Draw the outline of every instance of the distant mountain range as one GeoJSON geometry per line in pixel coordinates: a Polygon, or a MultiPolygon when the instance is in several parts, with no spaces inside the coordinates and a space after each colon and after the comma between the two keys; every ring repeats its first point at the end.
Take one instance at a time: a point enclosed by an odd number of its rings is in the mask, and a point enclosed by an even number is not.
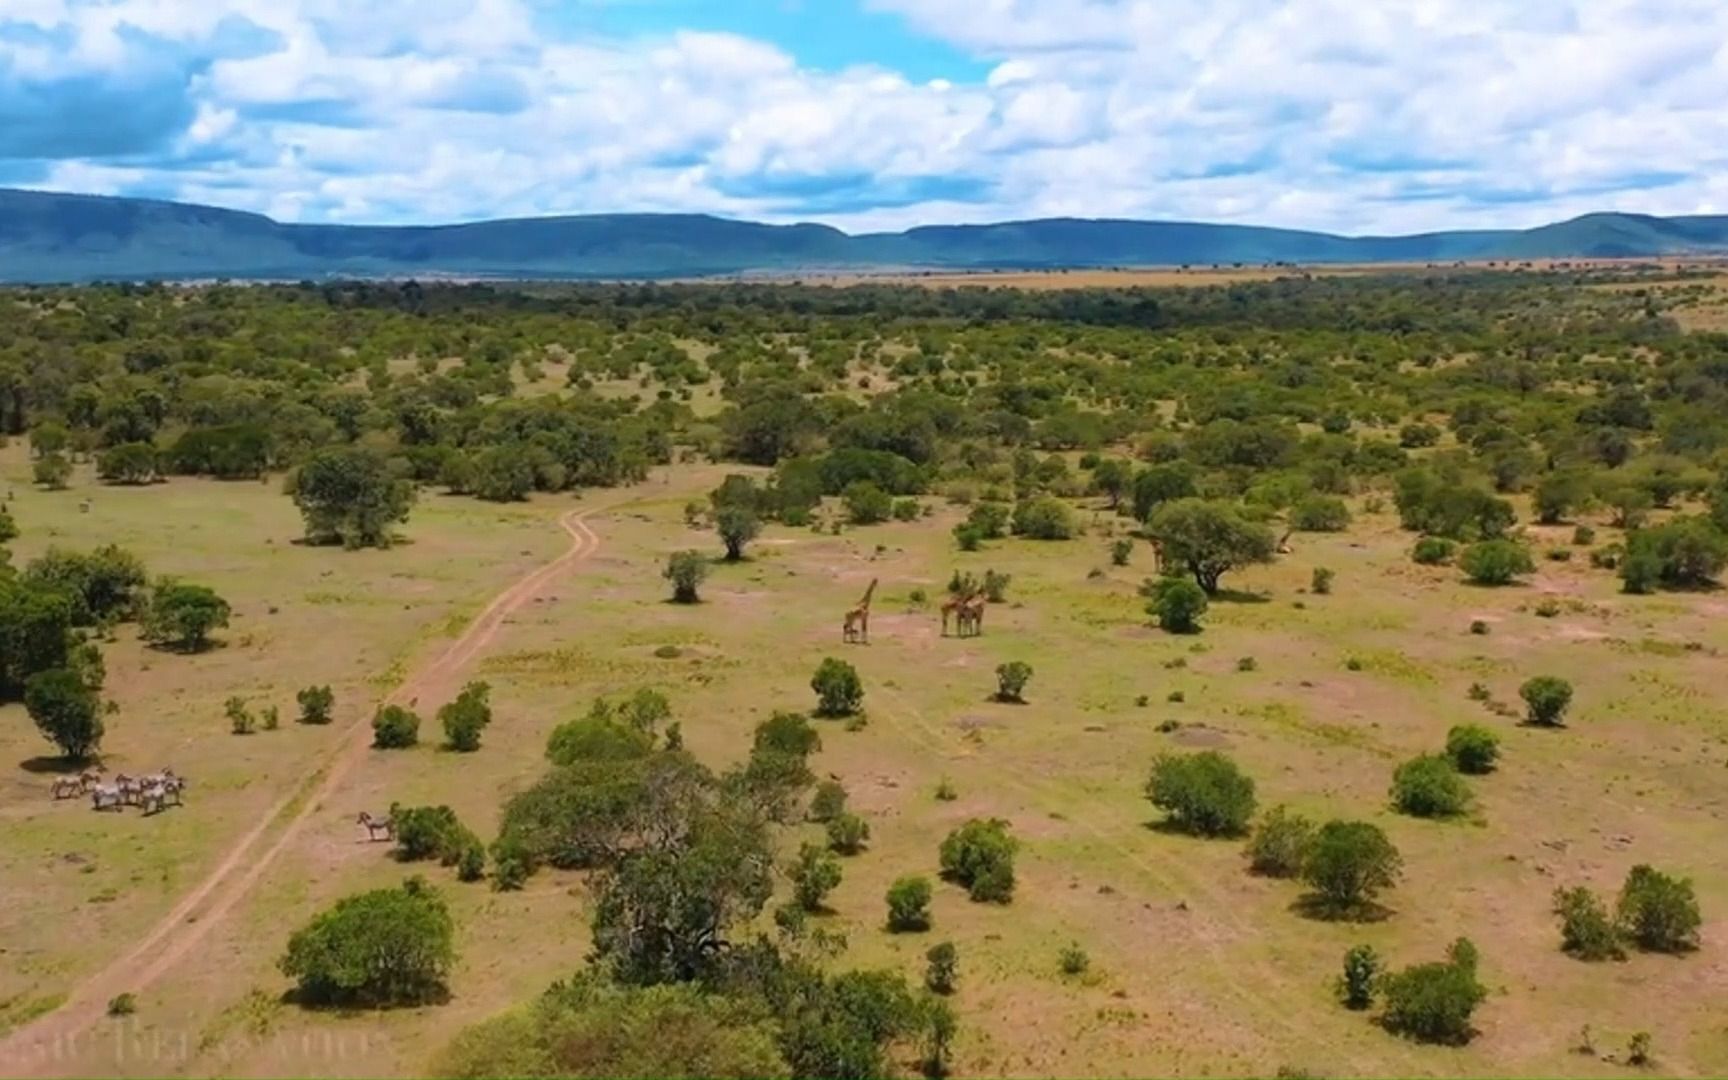
{"type": "Polygon", "coordinates": [[[1001,269],[1285,263],[1314,264],[1728,255],[1728,215],[1675,217],[1598,213],[1532,229],[1459,231],[1388,237],[1351,237],[1266,227],[1124,220],[1051,219],[968,226],[925,226],[898,233],[852,235],[818,224],[776,226],[697,215],[605,214],[491,221],[447,226],[287,225],[253,213],[173,202],[0,189],[0,282],[174,279],[292,279],[355,276],[462,276],[531,279],[636,279],[810,270],[1001,269]]]}

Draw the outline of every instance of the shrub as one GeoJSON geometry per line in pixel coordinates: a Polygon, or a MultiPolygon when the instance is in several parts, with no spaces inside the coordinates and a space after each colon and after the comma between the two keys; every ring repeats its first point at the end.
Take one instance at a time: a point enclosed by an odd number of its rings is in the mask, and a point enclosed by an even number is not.
{"type": "Polygon", "coordinates": [[[1520,688],[1520,695],[1527,705],[1529,722],[1541,726],[1560,726],[1564,721],[1564,716],[1572,701],[1574,689],[1567,680],[1550,676],[1539,676],[1526,681],[1520,688]]]}
{"type": "Polygon", "coordinates": [[[1258,825],[1246,848],[1251,870],[1261,875],[1278,878],[1294,878],[1301,873],[1306,856],[1315,834],[1315,826],[1307,818],[1289,812],[1281,804],[1269,812],[1258,825]]]}
{"type": "Polygon", "coordinates": [[[964,552],[974,552],[979,550],[982,545],[983,535],[977,527],[970,524],[962,523],[954,527],[953,532],[957,547],[964,552]]]}
{"type": "Polygon", "coordinates": [[[1484,620],[1476,619],[1471,621],[1469,631],[1472,635],[1485,636],[1490,633],[1490,625],[1484,620]]]}
{"type": "Polygon", "coordinates": [[[931,992],[944,995],[951,994],[955,989],[957,974],[957,948],[950,942],[942,942],[932,947],[926,954],[927,965],[925,980],[926,986],[931,992]]]}
{"type": "Polygon", "coordinates": [[[260,714],[262,728],[266,731],[274,731],[279,729],[280,723],[279,710],[277,706],[273,704],[264,708],[260,714]]]}
{"type": "Polygon", "coordinates": [[[1302,870],[1302,880],[1314,890],[1321,909],[1332,916],[1350,916],[1374,901],[1379,891],[1394,884],[1402,871],[1402,860],[1395,847],[1377,826],[1364,822],[1331,821],[1320,827],[1309,846],[1302,870]]]}
{"type": "Polygon", "coordinates": [[[1561,919],[1562,949],[1569,954],[1586,961],[1617,960],[1624,958],[1620,932],[1601,899],[1587,887],[1579,886],[1572,888],[1558,888],[1553,895],[1553,911],[1561,919]]]}
{"type": "Polygon", "coordinates": [[[1024,703],[1023,691],[1033,673],[1032,666],[1021,661],[1011,661],[997,667],[998,688],[994,698],[998,701],[1012,703],[1024,703]]]}
{"type": "Polygon", "coordinates": [[[409,748],[417,744],[420,719],[414,712],[397,705],[385,705],[377,711],[372,722],[374,734],[373,748],[390,749],[409,748]]]}
{"type": "Polygon", "coordinates": [[[1008,823],[1000,819],[972,819],[950,833],[941,844],[939,862],[943,875],[967,888],[971,900],[1009,903],[1014,887],[1014,857],[1017,845],[1010,833],[1008,823]]]}
{"type": "Polygon", "coordinates": [[[417,876],[398,888],[377,890],[345,898],[292,935],[278,965],[283,974],[297,981],[300,1000],[309,1003],[376,1005],[414,1004],[437,999],[444,991],[445,979],[456,958],[453,923],[442,897],[417,876]]]}
{"type": "Polygon", "coordinates": [[[1457,548],[1453,541],[1438,537],[1423,537],[1417,541],[1412,550],[1412,558],[1415,563],[1422,565],[1440,565],[1449,561],[1457,548]]]}
{"type": "Polygon", "coordinates": [[[1328,595],[1332,592],[1332,588],[1335,577],[1334,571],[1328,568],[1318,567],[1312,571],[1310,588],[1311,592],[1317,595],[1328,595]]]}
{"type": "Polygon", "coordinates": [[[1536,605],[1533,612],[1536,616],[1544,618],[1552,618],[1558,616],[1561,610],[1560,604],[1552,598],[1545,598],[1536,605]]]}
{"type": "Polygon", "coordinates": [[[1518,543],[1508,540],[1497,539],[1480,542],[1467,548],[1460,559],[1460,565],[1470,581],[1479,585],[1500,586],[1509,584],[1519,577],[1534,572],[1535,567],[1528,550],[1518,543]]]}
{"type": "Polygon", "coordinates": [[[1189,755],[1161,755],[1154,759],[1151,775],[1146,786],[1146,797],[1157,807],[1165,811],[1171,824],[1185,832],[1205,836],[1223,836],[1241,834],[1255,810],[1254,784],[1229,758],[1215,751],[1204,751],[1189,755]]]}
{"type": "Polygon", "coordinates": [[[1141,587],[1140,593],[1151,601],[1146,609],[1166,632],[1177,634],[1191,634],[1200,631],[1198,621],[1208,608],[1208,597],[1201,587],[1187,578],[1165,577],[1146,581],[1141,587]]]}
{"type": "Polygon", "coordinates": [[[986,569],[981,586],[987,601],[999,604],[1005,602],[1007,589],[1012,581],[1012,575],[999,572],[993,569],[986,569]]]}
{"type": "Polygon", "coordinates": [[[922,507],[919,501],[913,498],[905,498],[894,501],[892,509],[892,515],[896,521],[909,522],[917,520],[922,515],[922,507]]]}
{"type": "Polygon", "coordinates": [[[1572,542],[1575,546],[1587,547],[1595,543],[1596,533],[1593,527],[1580,524],[1574,530],[1572,542]]]}
{"type": "Polygon", "coordinates": [[[479,846],[478,838],[461,822],[449,806],[405,807],[393,804],[389,813],[394,830],[397,857],[406,863],[436,858],[444,866],[456,865],[468,851],[479,846]]]}
{"type": "Polygon", "coordinates": [[[890,517],[893,507],[893,497],[872,482],[865,480],[857,480],[846,486],[842,494],[842,500],[847,510],[850,522],[855,525],[865,525],[883,522],[890,517]]]}
{"type": "Polygon", "coordinates": [[[1314,494],[1301,499],[1290,512],[1289,521],[1293,529],[1308,532],[1336,532],[1345,530],[1351,522],[1351,514],[1343,499],[1333,496],[1314,494]]]}
{"type": "Polygon", "coordinates": [[[55,452],[42,454],[34,463],[32,475],[34,482],[50,490],[64,490],[67,486],[73,471],[71,463],[62,453],[55,452]]]}
{"type": "Polygon", "coordinates": [[[624,761],[644,758],[653,751],[654,737],[615,714],[602,702],[597,702],[587,715],[557,725],[548,739],[546,756],[554,765],[569,766],[583,762],[624,761]]]}
{"type": "MultiPolygon", "coordinates": [[[[756,751],[770,751],[805,758],[821,749],[821,736],[803,714],[776,710],[769,719],[759,723],[754,732],[752,749],[756,751]]],[[[840,799],[844,799],[843,788],[840,799]]]]}
{"type": "Polygon", "coordinates": [[[823,660],[812,678],[811,687],[818,697],[817,715],[825,717],[838,717],[852,715],[860,709],[864,694],[861,680],[856,670],[850,663],[831,657],[823,660]]]}
{"type": "Polygon", "coordinates": [[[1631,1036],[1628,1043],[1627,1058],[1628,1064],[1638,1067],[1644,1067],[1650,1064],[1652,1039],[1650,1033],[1646,1031],[1638,1031],[1631,1036]]]}
{"type": "Polygon", "coordinates": [[[674,603],[694,604],[699,602],[699,587],[709,573],[709,564],[705,557],[698,551],[679,551],[669,556],[663,577],[672,583],[674,603]]]}
{"type": "Polygon", "coordinates": [[[939,801],[955,801],[958,797],[956,788],[948,777],[944,777],[939,782],[935,791],[935,798],[939,801]]]}
{"type": "Polygon", "coordinates": [[[827,780],[817,785],[811,801],[809,816],[810,820],[821,823],[826,823],[845,812],[848,795],[844,786],[839,781],[827,780]]]}
{"type": "Polygon", "coordinates": [[[1658,587],[1687,589],[1709,585],[1728,563],[1728,538],[1707,517],[1677,518],[1661,525],[1640,529],[1629,536],[1621,572],[1626,592],[1647,593],[1658,587]]]}
{"type": "Polygon", "coordinates": [[[230,721],[232,733],[236,735],[248,735],[254,732],[256,724],[255,718],[248,708],[245,700],[237,696],[232,696],[225,701],[224,708],[225,715],[230,721]]]}
{"type": "Polygon", "coordinates": [[[1059,952],[1059,968],[1064,975],[1075,976],[1083,974],[1088,970],[1090,963],[1088,954],[1075,943],[1070,943],[1059,952]]]}
{"type": "Polygon", "coordinates": [[[1643,864],[1632,867],[1625,881],[1617,903],[1617,917],[1622,933],[1642,950],[1671,953],[1690,951],[1698,947],[1701,917],[1691,880],[1671,877],[1643,864]]]}
{"type": "Polygon", "coordinates": [[[333,692],[328,685],[307,687],[298,692],[296,699],[300,709],[300,723],[326,725],[331,721],[335,700],[333,692]]]}
{"type": "Polygon", "coordinates": [[[470,681],[455,699],[439,709],[438,717],[445,732],[448,748],[460,752],[471,752],[479,749],[483,730],[489,725],[492,715],[489,700],[490,685],[483,681],[470,681]]]}
{"type": "Polygon", "coordinates": [[[1112,564],[1119,567],[1128,566],[1134,546],[1132,538],[1121,538],[1116,540],[1111,544],[1110,553],[1112,564]]]}
{"type": "Polygon", "coordinates": [[[1375,986],[1382,965],[1373,947],[1360,943],[1346,952],[1343,963],[1343,972],[1338,985],[1338,994],[1345,1007],[1355,1010],[1363,1010],[1372,1006],[1375,986]]]}
{"type": "Polygon", "coordinates": [[[843,812],[827,823],[827,834],[830,848],[834,851],[847,856],[855,855],[863,850],[870,836],[869,825],[858,815],[848,812],[843,812]]]}
{"type": "Polygon", "coordinates": [[[1076,530],[1073,512],[1067,504],[1051,496],[1037,496],[1019,503],[1014,510],[1011,528],[1015,535],[1038,540],[1066,540],[1072,538],[1076,530]]]}
{"type": "Polygon", "coordinates": [[[106,1013],[109,1017],[118,1018],[133,1015],[137,1010],[136,998],[133,993],[125,992],[111,998],[106,1007],[106,1013]]]}
{"type": "Polygon", "coordinates": [[[1236,665],[1236,670],[1241,673],[1251,673],[1258,670],[1257,660],[1252,656],[1239,658],[1236,665]]]}
{"type": "Polygon", "coordinates": [[[887,925],[890,932],[911,932],[928,930],[931,924],[929,907],[932,896],[932,888],[929,880],[921,876],[906,876],[895,881],[886,894],[888,912],[887,925]]]}
{"type": "Polygon", "coordinates": [[[1460,725],[1452,728],[1448,733],[1445,753],[1459,773],[1479,775],[1494,771],[1499,754],[1499,738],[1494,732],[1478,725],[1460,725]]]}
{"type": "Polygon", "coordinates": [[[801,909],[808,912],[822,911],[825,898],[842,880],[842,871],[839,861],[817,844],[804,843],[800,848],[798,856],[788,868],[787,873],[794,889],[794,899],[801,909]]]}
{"type": "Polygon", "coordinates": [[[1386,1003],[1383,1022],[1388,1029],[1423,1042],[1458,1044],[1467,1042],[1472,1035],[1471,1016],[1488,994],[1476,976],[1475,949],[1466,939],[1459,939],[1453,946],[1446,961],[1416,965],[1388,975],[1382,980],[1381,989],[1386,1003]]]}
{"type": "Polygon", "coordinates": [[[1001,539],[1009,528],[1010,508],[999,502],[984,502],[975,505],[969,513],[965,525],[975,529],[981,539],[1001,539]]]}
{"type": "Polygon", "coordinates": [[[1449,758],[1441,755],[1424,755],[1406,761],[1395,770],[1391,792],[1393,804],[1401,812],[1419,817],[1448,817],[1462,813],[1468,806],[1470,799],[1469,789],[1449,758]]]}

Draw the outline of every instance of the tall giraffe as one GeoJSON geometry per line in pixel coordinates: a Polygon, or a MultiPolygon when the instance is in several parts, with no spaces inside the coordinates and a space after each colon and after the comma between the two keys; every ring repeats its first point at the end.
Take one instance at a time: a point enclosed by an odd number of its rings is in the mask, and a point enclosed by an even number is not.
{"type": "Polygon", "coordinates": [[[878,582],[873,578],[870,584],[858,605],[846,613],[843,622],[843,641],[850,643],[869,643],[869,615],[871,601],[878,582]]]}
{"type": "Polygon", "coordinates": [[[983,591],[977,591],[970,596],[961,605],[958,611],[957,629],[960,636],[981,636],[984,611],[986,606],[987,598],[983,591]]]}
{"type": "Polygon", "coordinates": [[[942,636],[948,636],[949,621],[952,616],[960,616],[962,630],[964,625],[964,611],[966,606],[975,594],[974,590],[951,594],[940,608],[942,624],[942,636]]]}

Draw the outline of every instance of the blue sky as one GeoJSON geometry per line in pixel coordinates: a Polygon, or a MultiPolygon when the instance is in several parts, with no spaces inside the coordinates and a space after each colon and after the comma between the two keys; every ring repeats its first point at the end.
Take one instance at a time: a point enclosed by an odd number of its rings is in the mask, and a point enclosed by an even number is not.
{"type": "Polygon", "coordinates": [[[0,0],[0,184],[211,202],[303,221],[423,222],[602,211],[704,212],[774,221],[822,220],[856,231],[933,223],[1066,215],[1232,221],[1366,233],[1533,224],[1600,208],[1669,213],[1728,212],[1728,4],[1712,0],[820,0],[0,0]]]}

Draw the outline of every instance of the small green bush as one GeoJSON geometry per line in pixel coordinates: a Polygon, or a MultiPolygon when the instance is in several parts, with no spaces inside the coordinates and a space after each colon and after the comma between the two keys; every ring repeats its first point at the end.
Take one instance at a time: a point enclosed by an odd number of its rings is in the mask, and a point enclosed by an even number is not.
{"type": "Polygon", "coordinates": [[[849,812],[843,812],[828,822],[826,830],[830,848],[834,851],[847,856],[855,855],[863,850],[870,837],[870,830],[867,822],[857,815],[849,812]]]}
{"type": "Polygon", "coordinates": [[[1363,1010],[1372,1007],[1376,982],[1381,970],[1381,962],[1375,950],[1370,945],[1360,944],[1353,947],[1346,952],[1343,963],[1343,973],[1338,984],[1338,995],[1345,1007],[1354,1010],[1363,1010]]]}
{"type": "Polygon", "coordinates": [[[1669,953],[1686,952],[1698,948],[1701,916],[1691,880],[1668,876],[1647,865],[1640,864],[1632,868],[1625,881],[1617,903],[1617,917],[1622,933],[1642,950],[1669,953]]]}
{"type": "Polygon", "coordinates": [[[380,708],[373,718],[372,727],[374,732],[373,747],[379,749],[395,749],[410,748],[417,744],[420,719],[414,712],[397,705],[387,705],[380,708]]]}
{"type": "Polygon", "coordinates": [[[907,876],[896,880],[887,891],[886,900],[888,911],[887,926],[892,933],[927,931],[931,924],[929,909],[933,891],[929,880],[921,876],[907,876]]]}
{"type": "Polygon", "coordinates": [[[1236,836],[1244,831],[1255,810],[1254,784],[1231,759],[1214,750],[1185,755],[1163,754],[1154,759],[1151,775],[1146,786],[1146,797],[1157,807],[1165,811],[1171,824],[1180,830],[1202,836],[1236,836]]]}
{"type": "Polygon", "coordinates": [[[1257,826],[1246,848],[1251,870],[1255,873],[1274,878],[1294,878],[1300,874],[1315,834],[1315,825],[1305,817],[1288,811],[1286,807],[1280,805],[1271,810],[1257,826]]]}
{"type": "Polygon", "coordinates": [[[1470,801],[1469,788],[1448,757],[1437,755],[1424,755],[1406,761],[1395,770],[1391,793],[1392,802],[1399,811],[1413,816],[1431,818],[1455,816],[1464,812],[1470,801]]]}
{"type": "Polygon", "coordinates": [[[1478,725],[1458,725],[1449,730],[1446,743],[1446,755],[1460,773],[1476,775],[1485,774],[1493,771],[1499,756],[1499,738],[1494,732],[1478,725]]]}
{"type": "Polygon", "coordinates": [[[1573,688],[1567,680],[1550,676],[1539,676],[1526,681],[1520,688],[1520,694],[1527,706],[1529,723],[1542,726],[1560,726],[1573,699],[1573,688]]]}
{"type": "Polygon", "coordinates": [[[1090,963],[1088,954],[1075,943],[1071,943],[1062,949],[1059,955],[1059,968],[1064,975],[1075,976],[1083,974],[1088,970],[1090,963]]]}
{"type": "Polygon", "coordinates": [[[932,947],[926,954],[927,965],[925,980],[926,987],[933,993],[944,995],[953,993],[956,985],[958,956],[956,947],[950,942],[942,942],[932,947]]]}
{"type": "Polygon", "coordinates": [[[1417,541],[1412,550],[1412,560],[1419,565],[1443,565],[1451,559],[1456,549],[1455,542],[1439,537],[1423,537],[1417,541]]]}
{"type": "Polygon", "coordinates": [[[1006,903],[1010,901],[1014,887],[1014,857],[1017,846],[1006,821],[999,819],[972,819],[949,834],[940,847],[939,863],[944,876],[966,887],[973,901],[1006,903]]]}
{"type": "Polygon", "coordinates": [[[1571,956],[1588,961],[1619,960],[1626,956],[1621,941],[1621,933],[1600,897],[1586,887],[1579,886],[1571,888],[1558,888],[1553,895],[1553,911],[1561,919],[1562,949],[1571,956]]]}

